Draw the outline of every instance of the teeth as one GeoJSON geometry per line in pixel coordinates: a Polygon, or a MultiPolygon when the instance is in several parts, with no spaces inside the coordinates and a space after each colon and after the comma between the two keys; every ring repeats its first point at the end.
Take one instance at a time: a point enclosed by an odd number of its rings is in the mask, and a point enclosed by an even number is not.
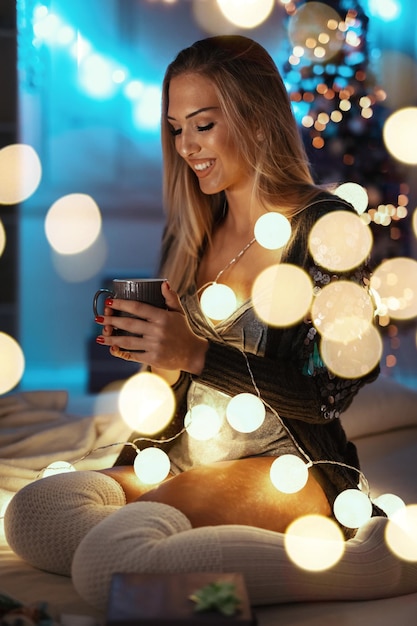
{"type": "Polygon", "coordinates": [[[197,164],[193,168],[199,171],[202,171],[208,168],[212,165],[213,161],[211,161],[209,162],[197,164]]]}

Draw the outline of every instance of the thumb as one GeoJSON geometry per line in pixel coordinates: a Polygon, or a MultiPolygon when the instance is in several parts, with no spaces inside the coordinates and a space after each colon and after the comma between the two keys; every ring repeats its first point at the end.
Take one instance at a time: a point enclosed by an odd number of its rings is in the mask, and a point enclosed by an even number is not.
{"type": "Polygon", "coordinates": [[[175,311],[183,313],[183,309],[181,304],[180,299],[177,293],[171,289],[168,280],[162,283],[161,291],[162,289],[162,294],[165,299],[166,305],[169,311],[175,311]]]}

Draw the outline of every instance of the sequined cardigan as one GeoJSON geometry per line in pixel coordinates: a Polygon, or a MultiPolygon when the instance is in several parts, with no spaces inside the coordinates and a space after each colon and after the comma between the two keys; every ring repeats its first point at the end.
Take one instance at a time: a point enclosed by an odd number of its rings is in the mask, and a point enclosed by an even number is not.
{"type": "MultiPolygon", "coordinates": [[[[177,402],[176,414],[171,423],[159,438],[166,441],[164,448],[169,449],[169,439],[183,427],[186,405],[186,395],[191,380],[196,380],[230,396],[245,392],[253,393],[253,377],[263,400],[277,412],[297,443],[307,454],[314,464],[311,470],[323,488],[331,507],[338,494],[346,489],[358,487],[360,465],[355,445],[347,440],[340,418],[362,386],[376,379],[379,372],[379,366],[362,378],[346,379],[333,375],[324,364],[320,356],[320,338],[310,320],[306,319],[288,328],[268,328],[265,357],[244,353],[237,348],[210,340],[203,370],[198,376],[183,372],[179,380],[173,387],[177,402]]],[[[334,274],[316,265],[309,251],[308,239],[311,229],[319,218],[331,211],[340,210],[355,211],[350,205],[332,195],[322,194],[319,199],[292,219],[292,227],[295,234],[292,245],[283,251],[281,262],[294,264],[309,272],[316,293],[328,282],[341,279],[353,281],[367,289],[371,271],[366,263],[347,273],[334,274]]],[[[116,464],[131,462],[132,448],[123,450],[116,464]]],[[[346,537],[354,536],[354,531],[343,528],[346,537]]],[[[373,514],[383,514],[377,507],[373,506],[373,514]]]]}

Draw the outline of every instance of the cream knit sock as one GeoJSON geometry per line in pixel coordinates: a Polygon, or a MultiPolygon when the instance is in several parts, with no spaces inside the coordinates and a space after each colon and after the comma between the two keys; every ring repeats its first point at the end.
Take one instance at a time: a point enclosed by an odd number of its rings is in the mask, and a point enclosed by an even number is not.
{"type": "Polygon", "coordinates": [[[355,538],[346,542],[344,555],[338,564],[324,572],[309,572],[296,567],[287,556],[282,534],[246,526],[215,526],[192,529],[186,517],[173,507],[158,503],[140,502],[127,505],[92,529],[81,542],[74,556],[72,572],[74,585],[81,596],[92,605],[103,611],[106,607],[111,577],[114,572],[166,573],[208,571],[219,572],[240,572],[244,575],[252,605],[274,604],[297,601],[336,600],[359,600],[389,597],[417,591],[417,564],[403,561],[395,557],[386,546],[384,535],[387,519],[374,517],[360,530],[355,538]]]}
{"type": "Polygon", "coordinates": [[[125,504],[125,496],[120,484],[110,477],[96,471],[76,471],[43,478],[27,485],[15,494],[5,513],[5,536],[12,550],[24,560],[36,567],[50,572],[69,576],[74,553],[81,539],[98,523],[125,504]]]}

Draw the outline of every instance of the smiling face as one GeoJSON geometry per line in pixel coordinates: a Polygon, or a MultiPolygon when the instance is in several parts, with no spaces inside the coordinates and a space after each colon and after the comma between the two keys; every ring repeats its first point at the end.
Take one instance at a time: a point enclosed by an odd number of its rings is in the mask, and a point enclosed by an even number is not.
{"type": "Polygon", "coordinates": [[[248,187],[252,179],[251,175],[228,131],[228,127],[213,84],[208,78],[196,73],[188,73],[172,78],[169,87],[169,102],[167,118],[175,139],[175,146],[178,153],[186,162],[198,178],[201,191],[209,195],[224,191],[239,191],[248,187]]]}

